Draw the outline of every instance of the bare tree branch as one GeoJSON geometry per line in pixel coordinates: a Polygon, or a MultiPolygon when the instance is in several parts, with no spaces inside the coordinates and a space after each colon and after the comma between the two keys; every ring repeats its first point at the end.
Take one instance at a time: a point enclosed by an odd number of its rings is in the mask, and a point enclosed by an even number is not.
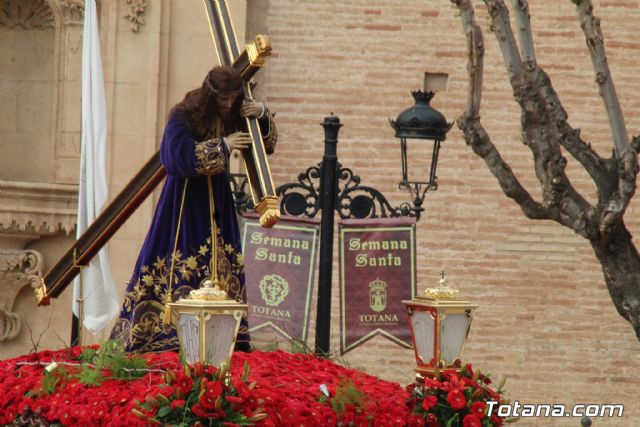
{"type": "MultiPolygon", "coordinates": [[[[555,123],[559,133],[558,141],[571,155],[583,165],[596,184],[601,183],[606,176],[602,160],[592,148],[580,138],[580,129],[575,130],[568,124],[566,111],[562,107],[560,100],[552,85],[548,75],[536,64],[535,52],[531,27],[528,0],[511,0],[518,27],[522,56],[529,79],[533,86],[539,88],[539,95],[544,103],[550,121],[555,123]]],[[[599,188],[600,193],[604,189],[599,188]]]]}
{"type": "Polygon", "coordinates": [[[476,22],[473,7],[470,0],[451,0],[460,10],[463,27],[467,36],[469,88],[467,107],[464,115],[457,120],[457,124],[464,134],[465,140],[477,155],[484,159],[488,167],[497,179],[504,193],[518,203],[525,214],[531,219],[550,219],[550,213],[539,202],[535,201],[529,193],[520,183],[508,165],[502,158],[486,132],[480,123],[479,113],[482,84],[484,45],[481,29],[476,22]]]}
{"type": "Polygon", "coordinates": [[[466,33],[468,58],[467,69],[469,76],[470,85],[468,93],[465,115],[472,118],[479,117],[479,112],[481,103],[483,83],[483,67],[484,47],[482,33],[480,28],[475,21],[473,8],[467,3],[468,7],[461,7],[460,6],[461,1],[451,0],[457,4],[460,8],[462,22],[466,33]]]}
{"type": "Polygon", "coordinates": [[[604,45],[604,39],[600,25],[600,19],[593,15],[593,7],[590,0],[570,0],[575,4],[580,20],[580,24],[585,36],[587,45],[591,58],[594,70],[596,74],[596,81],[607,112],[614,141],[614,147],[619,158],[629,145],[629,141],[622,112],[608,65],[604,45]]]}
{"type": "Polygon", "coordinates": [[[587,45],[591,58],[600,94],[608,116],[614,144],[614,153],[618,163],[618,188],[606,201],[602,210],[601,217],[600,231],[605,234],[609,232],[615,223],[621,220],[636,190],[636,178],[638,171],[637,154],[638,148],[630,145],[623,115],[607,61],[604,45],[604,39],[600,25],[600,19],[593,15],[593,7],[590,0],[572,0],[576,7],[580,20],[580,24],[585,36],[587,45]]]}
{"type": "Polygon", "coordinates": [[[636,190],[636,177],[638,173],[638,163],[637,159],[638,151],[634,146],[638,145],[636,137],[634,139],[634,144],[630,145],[621,155],[618,164],[618,191],[614,193],[607,203],[602,213],[601,218],[600,231],[605,234],[609,232],[615,223],[621,220],[636,190]]]}
{"type": "Polygon", "coordinates": [[[515,11],[515,15],[518,28],[522,59],[524,62],[527,69],[532,70],[536,63],[535,52],[530,22],[530,15],[528,5],[528,0],[512,0],[512,4],[515,11]]]}
{"type": "Polygon", "coordinates": [[[29,353],[30,354],[37,353],[39,348],[40,342],[43,336],[47,331],[50,328],[52,319],[53,312],[51,311],[48,319],[47,324],[43,331],[40,334],[36,340],[34,340],[34,332],[29,323],[27,319],[29,319],[23,311],[22,314],[25,321],[25,325],[29,331],[30,340],[32,344],[32,348],[29,353]]]}
{"type": "Polygon", "coordinates": [[[488,8],[489,13],[492,18],[492,24],[491,29],[496,35],[511,83],[515,88],[515,83],[522,80],[522,72],[523,66],[516,41],[509,22],[509,12],[506,6],[502,0],[483,0],[488,8]]]}
{"type": "MultiPolygon", "coordinates": [[[[485,162],[488,168],[497,179],[505,195],[512,199],[517,203],[528,218],[533,219],[554,219],[550,211],[541,204],[533,199],[529,193],[520,183],[508,164],[503,160],[495,146],[482,126],[478,117],[472,118],[464,115],[457,120],[458,127],[463,131],[466,143],[471,146],[475,154],[482,158],[485,162]]],[[[463,0],[462,3],[468,1],[463,0]]]]}
{"type": "Polygon", "coordinates": [[[516,100],[522,108],[521,124],[523,131],[523,141],[532,151],[534,162],[534,170],[542,186],[544,205],[550,217],[585,237],[593,238],[598,229],[585,220],[584,212],[593,210],[591,206],[574,188],[565,173],[566,160],[562,156],[560,149],[560,142],[563,138],[554,116],[559,114],[565,121],[567,116],[549,82],[548,78],[535,62],[527,1],[516,1],[521,28],[520,32],[527,45],[523,50],[530,59],[525,70],[522,65],[509,19],[509,11],[503,0],[485,0],[492,20],[491,28],[496,36],[502,52],[516,100]],[[540,87],[539,80],[550,84],[540,87]],[[520,67],[513,68],[512,64],[520,63],[520,67]],[[547,95],[553,95],[557,99],[549,99],[547,95]],[[515,69],[519,70],[520,74],[512,74],[515,69]]]}

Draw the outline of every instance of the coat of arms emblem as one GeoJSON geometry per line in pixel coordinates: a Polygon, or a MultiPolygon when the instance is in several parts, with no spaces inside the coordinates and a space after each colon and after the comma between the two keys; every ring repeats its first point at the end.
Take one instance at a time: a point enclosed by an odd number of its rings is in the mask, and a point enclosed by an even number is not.
{"type": "Polygon", "coordinates": [[[282,303],[288,294],[289,290],[288,282],[282,277],[276,274],[264,276],[260,282],[259,287],[262,298],[268,306],[277,306],[282,303]]]}
{"type": "Polygon", "coordinates": [[[373,311],[377,312],[381,312],[386,308],[387,302],[387,296],[386,291],[387,283],[379,279],[377,279],[369,283],[370,295],[370,307],[373,311]]]}

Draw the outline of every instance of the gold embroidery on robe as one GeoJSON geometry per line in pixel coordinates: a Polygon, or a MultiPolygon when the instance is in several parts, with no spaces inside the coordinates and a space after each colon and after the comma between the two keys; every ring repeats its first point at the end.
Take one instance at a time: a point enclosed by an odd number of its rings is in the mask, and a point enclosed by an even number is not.
{"type": "MultiPolygon", "coordinates": [[[[141,266],[140,277],[131,291],[125,294],[124,311],[131,313],[130,320],[122,317],[116,321],[112,337],[124,341],[127,347],[135,347],[137,352],[151,352],[180,348],[174,325],[166,325],[162,321],[167,294],[171,264],[171,259],[158,257],[153,264],[141,266]],[[161,340],[157,337],[173,332],[174,337],[161,340]]],[[[182,254],[180,250],[175,252],[173,284],[180,284],[172,290],[172,301],[176,301],[181,297],[186,297],[191,290],[199,286],[201,281],[209,277],[211,242],[210,236],[194,253],[182,254]]],[[[240,292],[240,276],[244,270],[243,256],[230,244],[225,243],[220,230],[218,230],[217,247],[217,265],[219,281],[230,297],[240,302],[246,302],[246,292],[240,292]]]]}
{"type": "Polygon", "coordinates": [[[227,159],[222,147],[223,141],[219,138],[213,138],[200,142],[196,142],[195,147],[196,172],[201,175],[214,175],[223,172],[227,166],[227,159]]]}

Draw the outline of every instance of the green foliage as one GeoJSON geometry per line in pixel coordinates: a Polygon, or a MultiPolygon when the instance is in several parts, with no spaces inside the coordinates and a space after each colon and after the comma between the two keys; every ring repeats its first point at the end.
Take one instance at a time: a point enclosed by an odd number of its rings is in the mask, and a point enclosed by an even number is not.
{"type": "Polygon", "coordinates": [[[309,347],[303,341],[295,339],[290,340],[291,346],[291,351],[289,351],[293,354],[311,354],[313,353],[309,347]]]}
{"type": "Polygon", "coordinates": [[[132,413],[149,424],[176,427],[197,425],[214,427],[233,426],[249,426],[266,418],[267,414],[255,403],[257,399],[250,397],[255,384],[246,384],[250,366],[245,362],[241,383],[233,382],[228,375],[229,362],[220,368],[196,361],[193,365],[185,364],[182,371],[174,372],[169,369],[163,377],[164,385],[171,394],[166,397],[163,392],[154,395],[148,394],[142,402],[137,402],[137,408],[132,409],[132,413]]]}
{"type": "Polygon", "coordinates": [[[362,411],[366,401],[366,397],[365,393],[356,387],[351,378],[342,377],[340,380],[335,392],[335,396],[327,399],[325,396],[321,397],[320,401],[325,402],[327,401],[337,415],[346,414],[348,406],[354,407],[357,413],[362,411]]]}
{"type": "Polygon", "coordinates": [[[86,364],[91,363],[98,352],[98,349],[93,348],[91,347],[87,347],[83,352],[77,359],[79,361],[86,364]]]}
{"type": "MultiPolygon", "coordinates": [[[[105,369],[111,372],[110,377],[116,379],[132,379],[144,377],[146,374],[147,361],[140,355],[125,353],[124,348],[121,342],[114,340],[107,340],[98,350],[90,351],[85,351],[80,357],[85,363],[81,372],[82,378],[88,381],[95,380],[99,382],[100,372],[105,369]],[[94,371],[93,374],[86,371],[94,371]]],[[[90,385],[98,384],[94,381],[84,383],[90,385]]]]}
{"type": "Polygon", "coordinates": [[[61,382],[69,378],[70,377],[69,370],[64,366],[58,366],[50,371],[46,371],[42,379],[40,384],[40,388],[32,393],[34,395],[49,395],[53,393],[61,382]]]}
{"type": "Polygon", "coordinates": [[[100,370],[91,368],[87,366],[83,366],[79,373],[74,376],[82,383],[89,386],[98,386],[102,383],[105,378],[100,370]]]}
{"type": "Polygon", "coordinates": [[[242,382],[247,382],[249,377],[250,369],[248,362],[245,360],[243,367],[243,373],[241,379],[242,382]]]}
{"type": "Polygon", "coordinates": [[[71,367],[58,365],[45,373],[37,390],[31,394],[35,395],[52,394],[58,387],[67,381],[77,379],[80,383],[90,386],[98,386],[107,378],[126,380],[144,377],[147,372],[147,362],[142,356],[125,354],[122,344],[116,341],[111,340],[106,342],[99,348],[87,348],[77,359],[81,365],[71,367]]]}
{"type": "Polygon", "coordinates": [[[271,340],[265,344],[261,350],[261,351],[268,352],[272,352],[278,350],[279,346],[278,341],[276,340],[271,340]]]}

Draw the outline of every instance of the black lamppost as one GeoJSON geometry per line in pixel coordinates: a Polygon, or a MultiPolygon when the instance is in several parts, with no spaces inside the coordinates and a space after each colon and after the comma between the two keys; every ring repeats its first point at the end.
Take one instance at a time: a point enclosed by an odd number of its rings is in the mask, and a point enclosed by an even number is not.
{"type": "MultiPolygon", "coordinates": [[[[414,216],[419,219],[421,213],[424,209],[422,205],[428,190],[437,190],[437,178],[436,171],[441,142],[445,140],[447,132],[451,129],[452,123],[448,123],[443,115],[431,106],[430,102],[435,92],[411,91],[416,104],[399,114],[396,120],[390,120],[390,124],[395,131],[395,137],[400,139],[401,155],[402,179],[399,184],[400,189],[409,190],[413,198],[413,206],[404,205],[403,208],[410,211],[402,214],[414,216]],[[408,152],[409,140],[422,140],[431,142],[431,150],[420,147],[415,147],[420,154],[431,151],[431,162],[428,173],[428,178],[420,180],[410,179],[409,175],[408,152]]],[[[421,146],[428,145],[421,141],[417,141],[413,146],[421,146]]],[[[424,176],[419,172],[414,172],[413,176],[424,176]]]]}
{"type": "MultiPolygon", "coordinates": [[[[298,181],[284,184],[277,188],[276,192],[281,198],[281,212],[286,215],[314,218],[321,211],[320,254],[315,352],[320,356],[328,356],[330,348],[330,328],[334,213],[338,214],[341,219],[355,219],[410,216],[419,220],[426,193],[437,188],[436,170],[440,146],[451,126],[442,114],[429,105],[435,92],[412,91],[416,104],[401,113],[391,124],[401,142],[402,178],[399,187],[410,191],[413,199],[396,207],[392,206],[383,194],[374,187],[361,185],[361,178],[348,168],[343,168],[338,161],[337,148],[339,130],[342,125],[338,117],[332,115],[325,118],[322,124],[325,134],[325,149],[322,162],[310,167],[298,176],[298,181]],[[410,179],[408,167],[408,146],[411,139],[416,140],[432,141],[431,163],[428,169],[428,178],[417,180],[410,179]]],[[[244,190],[246,178],[240,175],[230,177],[237,209],[241,213],[251,205],[244,190]]],[[[423,147],[412,148],[413,155],[429,159],[423,147]]],[[[418,145],[425,146],[425,142],[420,141],[418,145]]]]}

